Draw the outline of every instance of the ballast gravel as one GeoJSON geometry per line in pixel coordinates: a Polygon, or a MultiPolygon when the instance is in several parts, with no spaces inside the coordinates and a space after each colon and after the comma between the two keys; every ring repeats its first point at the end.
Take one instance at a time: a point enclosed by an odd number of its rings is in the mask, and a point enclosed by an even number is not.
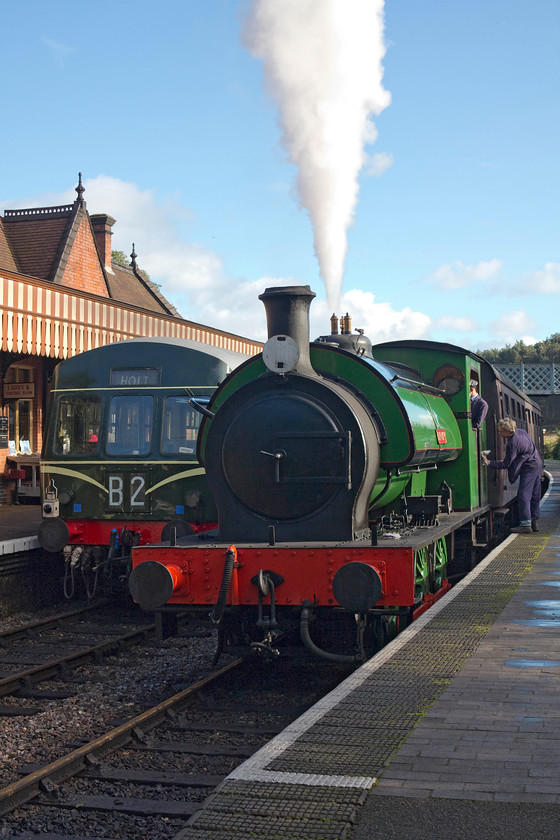
{"type": "MultiPolygon", "coordinates": [[[[153,641],[143,643],[114,656],[107,657],[99,665],[90,664],[73,670],[69,681],[52,681],[41,683],[38,688],[44,690],[74,690],[76,694],[63,700],[7,697],[0,698],[0,706],[37,710],[38,705],[42,710],[35,714],[14,716],[0,715],[0,787],[4,787],[20,778],[22,768],[34,764],[44,765],[68,753],[77,746],[103,734],[109,729],[137,715],[188,685],[206,677],[216,670],[212,663],[216,642],[214,638],[180,637],[167,639],[159,644],[153,641]]],[[[21,613],[1,622],[0,631],[19,627],[38,616],[21,613]]]]}

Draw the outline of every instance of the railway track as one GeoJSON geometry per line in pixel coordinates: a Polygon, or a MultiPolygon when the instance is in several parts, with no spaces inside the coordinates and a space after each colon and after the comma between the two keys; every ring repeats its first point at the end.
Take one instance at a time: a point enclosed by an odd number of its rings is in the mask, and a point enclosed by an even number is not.
{"type": "Polygon", "coordinates": [[[0,633],[0,697],[12,696],[12,702],[0,704],[0,715],[30,714],[30,706],[25,703],[18,705],[17,700],[62,698],[72,696],[76,690],[72,683],[73,670],[89,662],[100,663],[104,657],[115,654],[131,646],[154,636],[156,628],[139,610],[122,610],[116,615],[114,606],[104,604],[85,607],[69,612],[61,613],[0,633]],[[61,681],[68,685],[55,691],[37,689],[38,684],[54,679],[61,681]]]}
{"type": "MultiPolygon", "coordinates": [[[[91,662],[99,664],[107,657],[115,656],[133,646],[151,639],[161,640],[161,625],[134,607],[128,609],[110,602],[105,602],[57,614],[0,633],[0,698],[10,697],[10,703],[0,702],[0,716],[30,715],[32,709],[27,702],[18,704],[18,700],[52,700],[73,696],[76,692],[74,670],[91,662]],[[67,685],[56,689],[40,689],[38,685],[53,680],[67,685]]],[[[199,637],[210,633],[208,628],[201,628],[196,624],[185,626],[178,622],[176,628],[185,636],[199,637]]]]}
{"type": "Polygon", "coordinates": [[[22,768],[23,777],[0,791],[0,809],[9,837],[18,840],[34,837],[68,840],[78,838],[171,838],[182,829],[208,796],[231,771],[295,719],[348,674],[348,670],[321,663],[294,663],[283,660],[263,666],[263,661],[239,659],[87,743],[77,744],[71,753],[42,768],[34,765],[22,768]]]}

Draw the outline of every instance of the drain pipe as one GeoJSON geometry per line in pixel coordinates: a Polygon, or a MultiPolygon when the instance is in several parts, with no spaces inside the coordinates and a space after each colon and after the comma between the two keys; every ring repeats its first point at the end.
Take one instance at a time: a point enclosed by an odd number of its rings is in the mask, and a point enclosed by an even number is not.
{"type": "Polygon", "coordinates": [[[300,634],[304,645],[309,652],[318,657],[331,661],[352,664],[360,663],[364,661],[365,657],[362,646],[360,653],[352,655],[336,654],[325,651],[318,647],[312,640],[309,633],[309,623],[312,613],[312,603],[307,600],[304,601],[300,619],[300,634]]]}

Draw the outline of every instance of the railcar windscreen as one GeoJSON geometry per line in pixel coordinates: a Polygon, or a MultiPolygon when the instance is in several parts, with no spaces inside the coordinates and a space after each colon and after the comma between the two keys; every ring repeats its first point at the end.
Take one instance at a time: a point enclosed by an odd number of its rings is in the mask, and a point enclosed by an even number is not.
{"type": "Polygon", "coordinates": [[[106,449],[107,455],[146,455],[151,451],[153,417],[154,409],[152,396],[132,395],[116,396],[111,399],[109,410],[109,420],[107,430],[106,449]]]}
{"type": "Polygon", "coordinates": [[[54,444],[54,452],[58,455],[88,455],[97,451],[101,410],[101,401],[95,397],[63,397],[58,400],[56,414],[56,426],[54,444]]]}
{"type": "Polygon", "coordinates": [[[162,429],[161,451],[166,454],[194,454],[196,450],[196,441],[202,415],[191,407],[187,397],[177,396],[172,396],[165,399],[162,429]]]}

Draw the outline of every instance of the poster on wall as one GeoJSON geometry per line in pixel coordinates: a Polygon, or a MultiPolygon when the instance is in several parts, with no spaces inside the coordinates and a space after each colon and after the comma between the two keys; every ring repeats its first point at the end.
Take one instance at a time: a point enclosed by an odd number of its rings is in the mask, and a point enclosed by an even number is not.
{"type": "Polygon", "coordinates": [[[9,431],[8,426],[8,416],[0,416],[0,449],[8,448],[9,431]]]}

